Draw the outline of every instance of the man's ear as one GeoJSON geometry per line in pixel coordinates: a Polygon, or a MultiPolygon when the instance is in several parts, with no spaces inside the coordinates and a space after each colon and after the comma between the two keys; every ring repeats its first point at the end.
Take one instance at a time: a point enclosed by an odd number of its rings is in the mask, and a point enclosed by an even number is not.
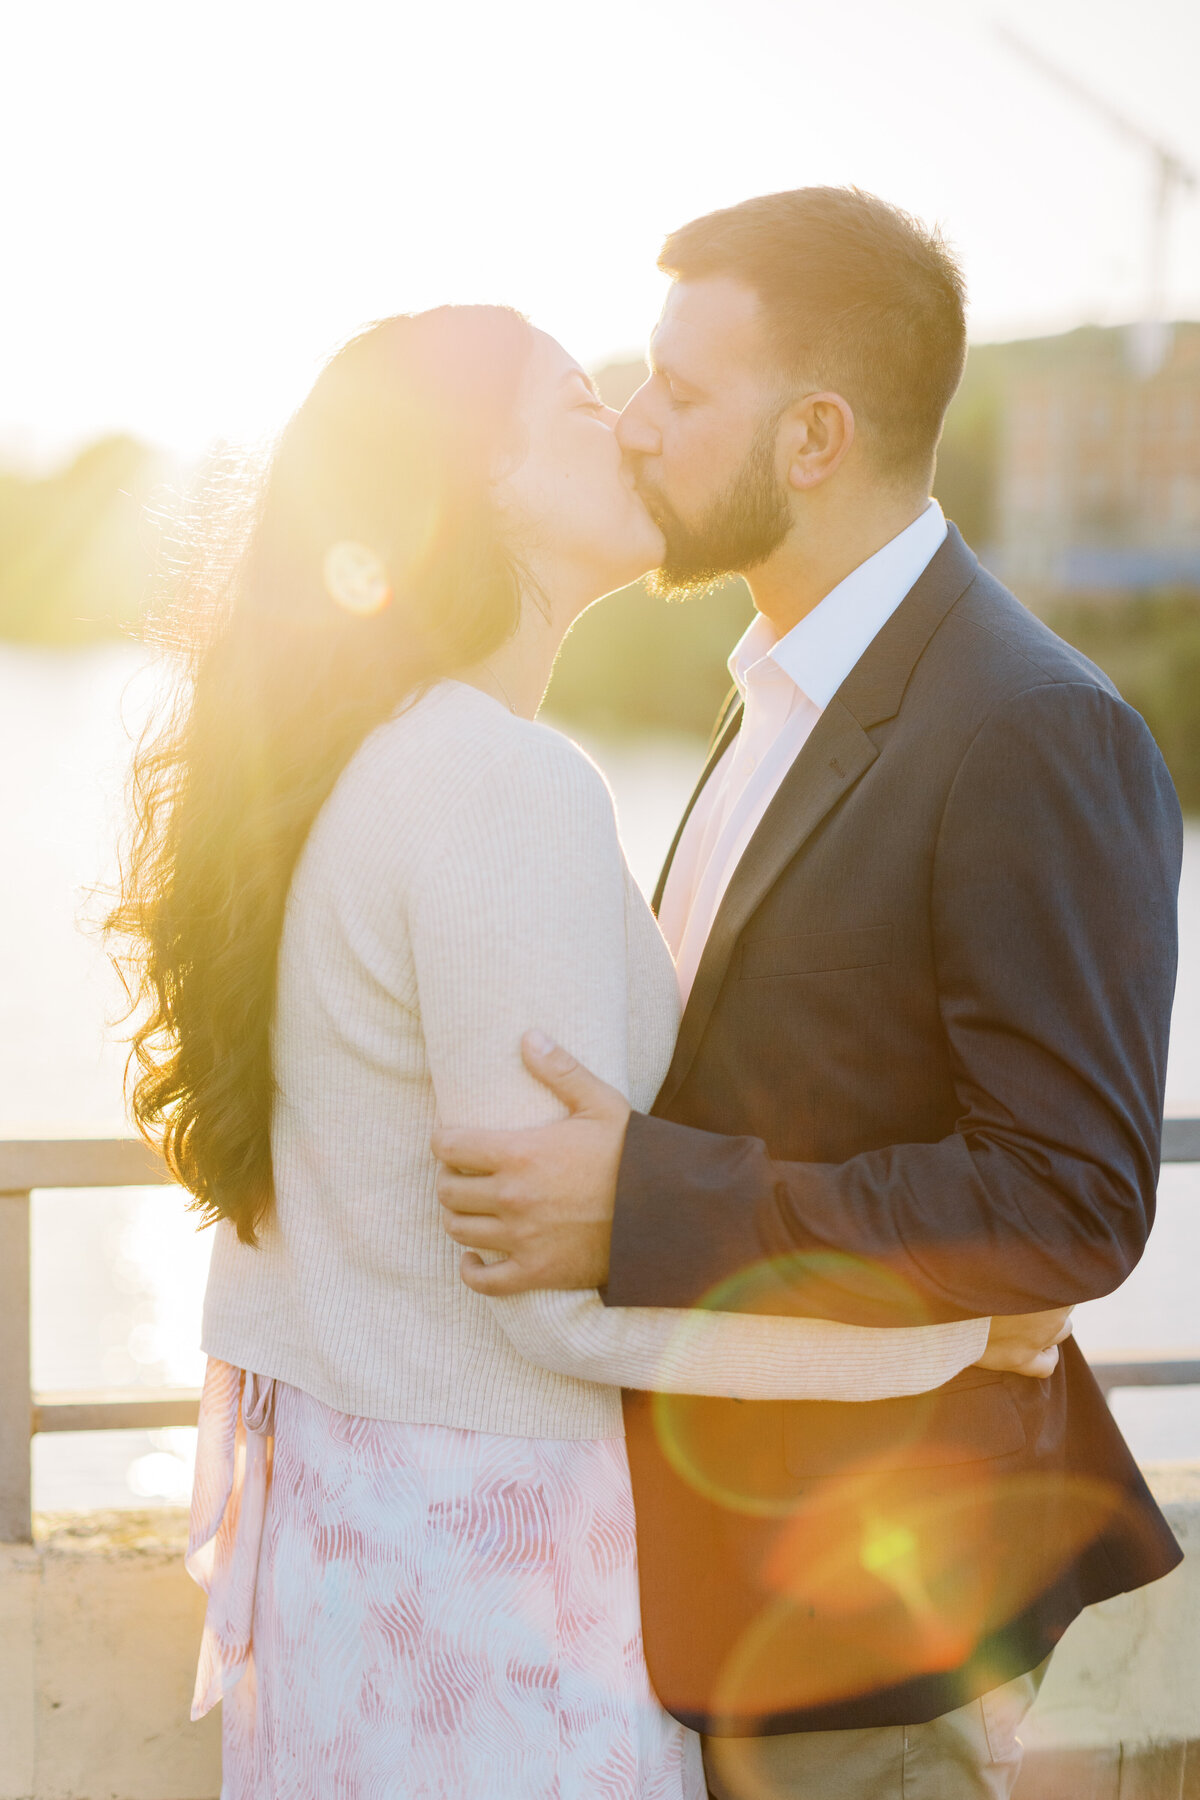
{"type": "Polygon", "coordinates": [[[844,397],[834,392],[818,392],[804,396],[788,408],[781,423],[782,449],[786,459],[786,481],[795,492],[804,493],[830,478],[847,454],[854,440],[855,424],[853,411],[844,397]]]}

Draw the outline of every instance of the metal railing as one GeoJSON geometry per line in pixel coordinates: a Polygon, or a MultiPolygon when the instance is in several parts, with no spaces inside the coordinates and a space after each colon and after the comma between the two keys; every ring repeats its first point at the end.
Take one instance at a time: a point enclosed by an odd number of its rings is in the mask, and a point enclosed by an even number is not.
{"type": "MultiPolygon", "coordinates": [[[[155,1428],[195,1424],[200,1393],[182,1388],[33,1393],[31,1386],[30,1281],[30,1203],[33,1190],[166,1185],[172,1179],[160,1158],[141,1140],[0,1141],[0,1542],[28,1542],[31,1538],[31,1439],[36,1433],[155,1428]]],[[[1164,1357],[1159,1352],[1108,1352],[1091,1363],[1094,1375],[1107,1396],[1114,1388],[1200,1384],[1199,1349],[1164,1357]]],[[[1200,1119],[1172,1119],[1163,1126],[1163,1163],[1200,1163],[1200,1119]]]]}

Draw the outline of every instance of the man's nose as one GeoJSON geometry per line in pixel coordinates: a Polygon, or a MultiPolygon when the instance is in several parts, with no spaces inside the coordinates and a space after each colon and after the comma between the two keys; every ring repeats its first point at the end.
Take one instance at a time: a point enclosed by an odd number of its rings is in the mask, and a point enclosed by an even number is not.
{"type": "Polygon", "coordinates": [[[661,434],[650,417],[644,399],[647,383],[634,394],[617,420],[616,435],[622,451],[629,455],[657,455],[661,453],[661,434]]]}

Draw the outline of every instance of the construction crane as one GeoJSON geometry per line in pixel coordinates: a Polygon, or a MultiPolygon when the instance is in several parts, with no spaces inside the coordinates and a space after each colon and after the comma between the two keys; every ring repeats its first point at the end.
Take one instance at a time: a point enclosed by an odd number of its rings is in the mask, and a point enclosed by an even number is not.
{"type": "Polygon", "coordinates": [[[1166,265],[1170,210],[1176,196],[1197,189],[1198,175],[1172,150],[1071,74],[1006,26],[997,23],[995,33],[1013,51],[1043,75],[1107,121],[1112,130],[1151,154],[1155,173],[1148,246],[1145,312],[1131,341],[1134,359],[1145,376],[1157,372],[1169,351],[1170,336],[1166,316],[1166,265]]]}

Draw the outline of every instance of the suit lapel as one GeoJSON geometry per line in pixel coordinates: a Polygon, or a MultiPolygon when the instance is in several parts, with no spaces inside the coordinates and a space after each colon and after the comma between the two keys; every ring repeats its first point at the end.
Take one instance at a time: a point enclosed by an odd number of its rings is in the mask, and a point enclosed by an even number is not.
{"type": "MultiPolygon", "coordinates": [[[[946,539],[918,581],[864,653],[824,712],[775,794],[733,874],[714,919],[683,1016],[674,1056],[655,1109],[670,1104],[690,1069],[743,930],[782,873],[828,813],[858,781],[880,753],[867,731],[897,713],[910,676],[931,636],[973,580],[978,563],[952,524],[946,539]]],[[[729,741],[727,733],[707,765],[700,787],[729,741]]]]}
{"type": "Polygon", "coordinates": [[[686,826],[706,784],[740,727],[742,716],[742,708],[738,691],[735,686],[722,708],[712,735],[704,768],[674,835],[651,901],[652,910],[658,915],[673,862],[686,826]]]}
{"type": "Polygon", "coordinates": [[[657,1104],[666,1105],[673,1098],[690,1068],[743,928],[781,874],[822,819],[873,762],[878,752],[861,726],[835,696],[794,761],[747,846],[723,896],[706,943],[684,1013],[673,1060],[657,1104]]]}

